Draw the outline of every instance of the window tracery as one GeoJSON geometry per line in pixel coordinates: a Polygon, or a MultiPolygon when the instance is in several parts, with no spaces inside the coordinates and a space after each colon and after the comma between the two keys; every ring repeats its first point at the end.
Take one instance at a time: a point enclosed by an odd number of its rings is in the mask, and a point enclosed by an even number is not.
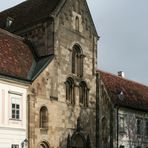
{"type": "Polygon", "coordinates": [[[89,90],[87,86],[86,82],[82,81],[80,84],[79,93],[79,103],[83,105],[84,107],[88,107],[88,92],[89,90]]]}
{"type": "Polygon", "coordinates": [[[72,53],[72,73],[77,75],[78,76],[82,77],[83,75],[83,57],[82,50],[79,45],[74,45],[72,53]]]}
{"type": "Polygon", "coordinates": [[[75,104],[74,93],[74,82],[72,78],[67,78],[66,83],[65,81],[66,89],[66,100],[72,104],[75,104]]]}

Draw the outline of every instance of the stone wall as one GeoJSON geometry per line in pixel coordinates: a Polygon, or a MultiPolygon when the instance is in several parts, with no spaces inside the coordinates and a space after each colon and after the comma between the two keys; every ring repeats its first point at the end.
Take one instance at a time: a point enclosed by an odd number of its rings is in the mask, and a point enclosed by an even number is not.
{"type": "Polygon", "coordinates": [[[113,134],[114,130],[114,122],[115,118],[114,114],[113,105],[108,94],[106,89],[101,79],[99,82],[100,83],[99,88],[99,101],[100,109],[99,107],[100,112],[99,110],[100,116],[100,147],[105,148],[113,148],[113,142],[114,138],[113,134]]]}
{"type": "Polygon", "coordinates": [[[76,130],[78,117],[80,117],[81,126],[82,128],[81,132],[84,134],[85,138],[89,135],[92,147],[95,147],[95,89],[96,91],[95,84],[96,56],[97,42],[97,37],[94,30],[85,2],[86,1],[67,1],[64,6],[60,11],[59,15],[54,18],[54,54],[55,56],[53,60],[48,66],[32,84],[28,90],[29,112],[29,144],[30,148],[35,148],[39,147],[40,143],[44,141],[49,144],[51,148],[65,148],[67,145],[67,138],[69,134],[71,137],[76,130]],[[74,74],[72,74],[72,48],[76,43],[80,45],[83,51],[84,59],[83,77],[78,77],[74,74]],[[86,82],[89,89],[89,103],[88,107],[80,106],[79,101],[79,82],[83,80],[86,82]],[[68,77],[72,77],[75,82],[75,105],[66,102],[66,97],[65,82],[68,77]],[[39,125],[40,114],[40,110],[42,106],[46,106],[48,110],[48,129],[41,129],[39,125]],[[79,30],[76,30],[75,25],[75,18],[77,15],[79,18],[79,30]]]}

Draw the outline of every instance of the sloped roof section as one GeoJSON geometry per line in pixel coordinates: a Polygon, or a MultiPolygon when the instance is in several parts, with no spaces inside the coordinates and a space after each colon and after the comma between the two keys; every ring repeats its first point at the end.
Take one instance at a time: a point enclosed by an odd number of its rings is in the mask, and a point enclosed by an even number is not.
{"type": "Polygon", "coordinates": [[[0,30],[0,73],[3,74],[10,75],[15,77],[19,77],[25,79],[27,79],[28,75],[29,70],[30,71],[34,58],[32,54],[32,53],[27,45],[23,43],[23,42],[22,38],[15,36],[1,29],[0,30]]]}
{"type": "Polygon", "coordinates": [[[6,31],[2,29],[0,29],[0,75],[6,76],[9,77],[14,77],[12,78],[19,79],[29,81],[33,81],[46,67],[52,60],[53,59],[53,55],[46,56],[41,58],[39,58],[35,55],[35,51],[28,45],[24,42],[24,39],[20,37],[6,31]]]}
{"type": "Polygon", "coordinates": [[[118,76],[105,72],[99,70],[100,76],[100,77],[102,80],[112,101],[115,105],[118,105],[123,107],[127,107],[135,109],[143,110],[144,111],[148,111],[148,86],[146,86],[136,82],[128,80],[119,76],[118,76]],[[122,91],[122,96],[121,94],[122,91]]]}
{"type": "Polygon", "coordinates": [[[12,32],[13,32],[22,28],[24,28],[29,24],[31,24],[41,19],[49,17],[50,14],[56,7],[61,0],[27,0],[15,6],[0,13],[0,28],[6,29],[6,21],[8,17],[13,18],[13,22],[10,28],[8,29],[12,32]]]}

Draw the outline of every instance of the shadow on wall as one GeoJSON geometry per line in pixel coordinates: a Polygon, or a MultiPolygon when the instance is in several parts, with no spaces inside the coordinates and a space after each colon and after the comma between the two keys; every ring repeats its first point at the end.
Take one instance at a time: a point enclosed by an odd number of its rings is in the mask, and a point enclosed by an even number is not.
{"type": "MultiPolygon", "coordinates": [[[[95,118],[94,111],[90,109],[81,107],[83,108],[80,108],[80,112],[77,116],[75,122],[75,128],[68,129],[64,132],[63,132],[61,137],[60,139],[59,148],[65,148],[65,147],[69,148],[78,147],[87,148],[91,148],[95,147],[95,118]]],[[[70,122],[72,116],[76,116],[74,110],[76,109],[73,107],[69,107],[70,115],[68,119],[68,122],[70,122]]]]}

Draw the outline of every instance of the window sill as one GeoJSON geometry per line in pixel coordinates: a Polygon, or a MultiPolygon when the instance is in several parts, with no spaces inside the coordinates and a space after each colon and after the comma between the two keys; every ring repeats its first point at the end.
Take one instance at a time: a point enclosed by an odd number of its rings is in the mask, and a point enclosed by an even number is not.
{"type": "Polygon", "coordinates": [[[40,128],[40,130],[48,130],[48,127],[44,127],[46,128],[40,128]]]}
{"type": "Polygon", "coordinates": [[[71,101],[66,100],[66,104],[70,106],[75,106],[75,104],[70,102],[71,101]]]}
{"type": "Polygon", "coordinates": [[[19,119],[9,118],[9,120],[14,121],[18,121],[18,122],[23,120],[19,119]]]}
{"type": "Polygon", "coordinates": [[[45,128],[40,128],[41,135],[42,134],[47,134],[48,132],[48,128],[47,127],[45,128]]]}
{"type": "Polygon", "coordinates": [[[79,74],[72,73],[73,78],[78,79],[78,80],[83,78],[83,76],[81,75],[77,75],[79,74]]]}
{"type": "Polygon", "coordinates": [[[88,108],[88,106],[84,106],[84,104],[80,103],[79,106],[83,108],[88,108]]]}

